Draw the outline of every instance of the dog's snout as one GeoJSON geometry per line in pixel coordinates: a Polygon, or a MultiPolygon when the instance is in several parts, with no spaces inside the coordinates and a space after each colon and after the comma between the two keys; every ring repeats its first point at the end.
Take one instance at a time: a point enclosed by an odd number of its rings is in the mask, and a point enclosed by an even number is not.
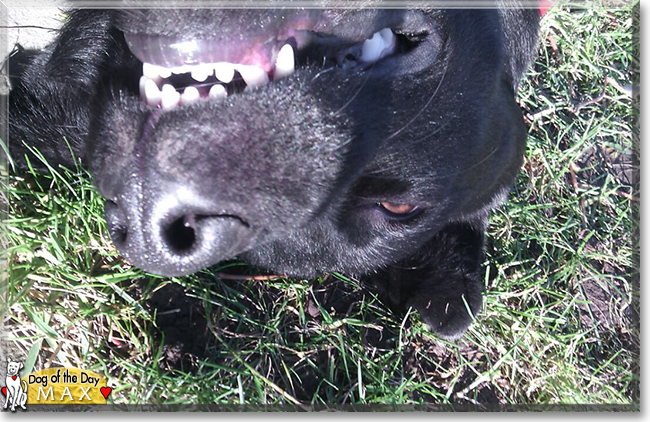
{"type": "Polygon", "coordinates": [[[169,276],[186,275],[207,267],[227,258],[231,258],[244,251],[250,246],[253,238],[253,231],[245,220],[234,213],[224,211],[225,207],[207,203],[199,196],[180,191],[163,194],[159,193],[143,196],[126,189],[118,200],[108,200],[105,204],[105,213],[109,232],[114,244],[129,262],[152,273],[169,276]]]}
{"type": "Polygon", "coordinates": [[[107,200],[104,205],[104,209],[108,230],[114,244],[118,249],[127,241],[128,229],[126,223],[126,217],[122,209],[113,201],[107,200]]]}

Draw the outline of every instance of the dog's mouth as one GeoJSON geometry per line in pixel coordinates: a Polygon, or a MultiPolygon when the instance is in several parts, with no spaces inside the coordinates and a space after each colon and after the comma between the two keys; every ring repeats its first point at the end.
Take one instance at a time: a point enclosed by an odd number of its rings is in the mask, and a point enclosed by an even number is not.
{"type": "Polygon", "coordinates": [[[148,106],[168,110],[181,106],[191,105],[203,101],[221,101],[234,94],[253,90],[293,74],[297,68],[311,64],[327,67],[338,67],[351,71],[362,71],[376,65],[380,61],[411,51],[427,34],[400,34],[389,28],[383,28],[364,40],[355,42],[306,30],[290,30],[283,40],[274,39],[263,42],[243,41],[227,45],[199,39],[177,40],[162,36],[125,33],[125,39],[131,51],[143,64],[139,85],[140,96],[148,106]]]}

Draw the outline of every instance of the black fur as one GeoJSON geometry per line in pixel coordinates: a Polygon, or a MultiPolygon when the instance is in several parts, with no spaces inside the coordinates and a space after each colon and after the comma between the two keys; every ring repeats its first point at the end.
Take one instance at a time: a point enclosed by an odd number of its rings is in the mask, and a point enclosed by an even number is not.
{"type": "Polygon", "coordinates": [[[481,307],[483,247],[488,214],[510,187],[522,162],[526,131],[515,98],[516,85],[535,51],[538,13],[536,9],[481,10],[113,10],[73,10],[55,43],[40,53],[17,50],[11,60],[10,128],[11,154],[19,163],[26,152],[22,143],[37,147],[53,163],[71,165],[70,150],[89,167],[106,202],[107,222],[115,245],[132,263],[152,272],[167,275],[184,275],[234,256],[282,274],[307,277],[333,270],[370,277],[396,308],[413,306],[437,334],[452,339],[462,334],[481,307]],[[224,102],[209,102],[162,112],[144,105],[137,94],[141,63],[127,47],[124,32],[188,39],[209,39],[237,49],[279,37],[305,22],[319,35],[312,46],[299,52],[296,73],[255,91],[232,95],[224,102]],[[387,26],[404,35],[403,52],[363,69],[341,52],[387,26]],[[416,205],[415,211],[402,215],[389,212],[381,203],[416,205]]]}

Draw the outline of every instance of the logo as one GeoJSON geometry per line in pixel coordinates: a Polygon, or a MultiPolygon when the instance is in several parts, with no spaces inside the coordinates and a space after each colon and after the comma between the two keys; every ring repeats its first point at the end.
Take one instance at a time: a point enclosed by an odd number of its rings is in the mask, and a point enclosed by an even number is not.
{"type": "Polygon", "coordinates": [[[100,375],[93,372],[76,368],[62,367],[45,369],[28,374],[21,379],[18,375],[18,371],[24,367],[23,363],[14,362],[9,359],[8,364],[6,382],[6,387],[2,387],[2,392],[5,396],[4,410],[11,406],[11,412],[19,406],[26,411],[25,405],[54,404],[64,405],[69,404],[82,405],[107,404],[107,400],[113,389],[107,386],[107,380],[100,375]]]}
{"type": "Polygon", "coordinates": [[[26,409],[25,405],[27,401],[27,383],[18,376],[19,371],[25,366],[20,362],[15,362],[8,358],[7,361],[7,367],[4,387],[2,387],[2,392],[5,397],[5,402],[3,407],[3,411],[10,407],[11,412],[15,412],[17,406],[21,407],[24,411],[26,409]]]}

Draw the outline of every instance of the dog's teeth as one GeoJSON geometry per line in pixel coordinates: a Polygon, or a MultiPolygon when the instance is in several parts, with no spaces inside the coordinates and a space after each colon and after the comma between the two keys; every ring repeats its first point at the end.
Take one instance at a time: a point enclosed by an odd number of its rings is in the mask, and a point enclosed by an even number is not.
{"type": "Polygon", "coordinates": [[[193,79],[199,82],[203,82],[213,73],[213,69],[208,65],[197,65],[199,66],[194,66],[191,71],[191,75],[193,79]]]}
{"type": "Polygon", "coordinates": [[[171,109],[175,107],[179,104],[180,99],[180,95],[171,84],[165,84],[162,89],[162,109],[167,110],[171,109]]]}
{"type": "Polygon", "coordinates": [[[380,31],[373,34],[372,38],[366,40],[362,46],[362,54],[360,59],[365,62],[372,63],[390,54],[394,51],[395,42],[393,33],[388,27],[380,31]]]}
{"type": "Polygon", "coordinates": [[[150,79],[144,75],[140,77],[139,82],[139,91],[142,101],[146,103],[146,99],[147,99],[145,90],[146,82],[146,81],[150,79]]]}
{"type": "Polygon", "coordinates": [[[381,36],[379,33],[375,33],[372,38],[365,41],[362,47],[362,52],[361,59],[366,62],[372,62],[377,61],[380,55],[382,49],[383,41],[381,36]]]}
{"type": "Polygon", "coordinates": [[[154,107],[158,107],[162,99],[162,93],[155,82],[147,77],[143,76],[140,80],[140,88],[141,96],[147,105],[154,107]]]}
{"type": "Polygon", "coordinates": [[[143,63],[143,75],[150,79],[155,81],[156,79],[160,78],[160,67],[152,64],[150,63],[145,63],[147,62],[143,63]]]}
{"type": "MultiPolygon", "coordinates": [[[[170,78],[172,74],[190,74],[193,79],[198,82],[206,82],[213,73],[221,83],[225,84],[230,83],[234,77],[235,71],[239,72],[246,85],[245,91],[249,91],[269,83],[269,75],[261,67],[222,62],[217,63],[194,65],[187,65],[170,68],[166,68],[148,63],[143,63],[143,74],[139,83],[140,94],[144,102],[152,107],[159,107],[165,110],[169,110],[180,105],[188,105],[193,104],[201,100],[201,95],[199,89],[193,86],[186,87],[181,94],[170,82],[164,83],[164,79],[170,78]]],[[[275,70],[276,77],[283,77],[294,72],[294,51],[290,45],[285,45],[278,54],[275,70]]],[[[227,91],[224,85],[216,84],[209,89],[208,98],[214,100],[219,100],[227,97],[227,91]]]]}
{"type": "Polygon", "coordinates": [[[234,77],[234,73],[235,69],[231,64],[227,63],[217,63],[213,65],[216,78],[220,81],[224,83],[230,83],[234,77]]]}
{"type": "Polygon", "coordinates": [[[166,79],[170,77],[172,73],[171,69],[170,68],[158,67],[159,76],[164,79],[166,79]]]}
{"type": "Polygon", "coordinates": [[[188,86],[184,91],[180,98],[180,105],[190,105],[196,103],[200,98],[200,94],[197,88],[192,86],[188,86]]]}
{"type": "Polygon", "coordinates": [[[281,78],[289,75],[293,73],[295,69],[295,65],[294,52],[292,46],[289,44],[285,44],[281,49],[278,54],[275,66],[274,75],[275,79],[281,78]]]}
{"type": "Polygon", "coordinates": [[[184,65],[186,66],[180,66],[171,68],[170,70],[172,74],[180,74],[189,73],[193,70],[194,66],[184,65]]]}
{"type": "Polygon", "coordinates": [[[239,65],[235,68],[240,74],[244,80],[247,86],[246,85],[245,91],[249,91],[269,83],[269,78],[267,73],[262,69],[256,66],[239,65]]]}
{"type": "Polygon", "coordinates": [[[171,69],[145,62],[143,65],[143,75],[152,80],[159,83],[164,79],[170,77],[172,73],[171,69]]]}
{"type": "Polygon", "coordinates": [[[385,47],[391,46],[393,42],[394,35],[392,30],[389,28],[385,28],[381,30],[380,29],[379,33],[382,38],[385,47]]]}
{"type": "Polygon", "coordinates": [[[208,95],[211,100],[216,100],[223,99],[227,97],[227,92],[224,86],[220,84],[216,84],[211,87],[208,95]]]}

